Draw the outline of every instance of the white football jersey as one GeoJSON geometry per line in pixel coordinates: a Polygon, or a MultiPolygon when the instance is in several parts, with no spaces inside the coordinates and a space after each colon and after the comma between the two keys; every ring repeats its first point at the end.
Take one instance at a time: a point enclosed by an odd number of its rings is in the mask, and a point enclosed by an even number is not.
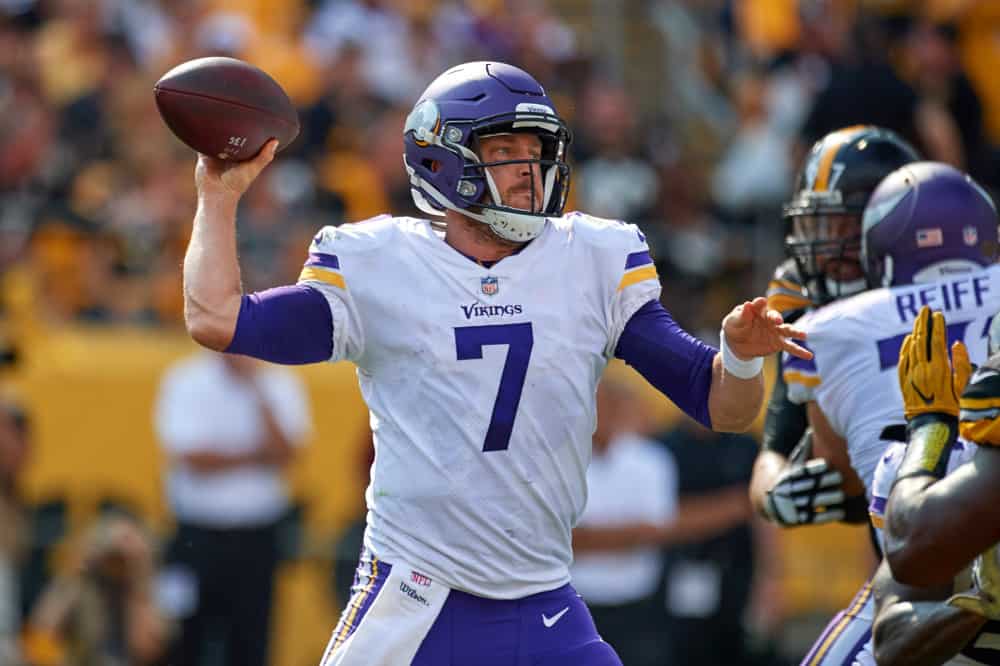
{"type": "MultiPolygon", "coordinates": [[[[887,448],[877,464],[874,474],[869,507],[869,514],[881,548],[885,550],[884,537],[882,533],[885,519],[885,510],[889,495],[896,478],[906,450],[906,444],[901,442],[893,442],[887,448]]],[[[958,438],[952,445],[949,456],[946,474],[950,474],[958,467],[973,458],[978,448],[975,444],[970,443],[958,438]]]]}
{"type": "Polygon", "coordinates": [[[941,281],[873,290],[823,307],[804,316],[796,324],[807,331],[807,347],[813,351],[815,359],[808,361],[783,355],[783,375],[789,387],[789,396],[794,402],[816,401],[837,433],[846,439],[851,463],[865,485],[870,499],[872,479],[876,464],[889,443],[879,438],[884,426],[905,423],[897,370],[899,350],[923,304],[942,311],[946,319],[949,345],[956,340],[965,341],[973,364],[985,361],[989,323],[1000,308],[1000,266],[995,265],[973,274],[965,274],[941,281]]]}
{"type": "Polygon", "coordinates": [[[635,226],[574,213],[548,221],[542,234],[521,251],[487,268],[453,249],[426,220],[387,217],[322,229],[314,240],[300,282],[321,290],[329,303],[334,322],[332,361],[346,359],[356,363],[361,391],[370,411],[376,454],[366,498],[368,510],[365,544],[382,560],[402,562],[457,589],[488,598],[519,598],[568,583],[572,529],[584,508],[595,413],[595,388],[629,318],[644,304],[659,297],[660,283],[643,236],[635,226]]]}
{"type": "MultiPolygon", "coordinates": [[[[887,501],[894,482],[896,478],[906,450],[906,444],[894,441],[889,447],[879,461],[875,471],[872,489],[872,497],[869,509],[871,520],[883,549],[885,549],[883,530],[887,501]]],[[[1000,622],[989,621],[961,652],[946,662],[945,666],[974,666],[984,664],[996,664],[1000,655],[1000,622]]],[[[946,474],[950,474],[963,464],[972,460],[979,449],[976,445],[960,439],[953,443],[949,456],[946,474]]],[[[952,592],[965,592],[973,585],[969,568],[956,575],[952,592]]]]}

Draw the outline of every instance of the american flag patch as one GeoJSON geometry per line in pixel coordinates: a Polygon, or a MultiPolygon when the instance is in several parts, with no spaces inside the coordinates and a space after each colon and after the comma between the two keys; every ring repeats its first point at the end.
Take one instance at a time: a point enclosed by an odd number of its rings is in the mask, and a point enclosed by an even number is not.
{"type": "Polygon", "coordinates": [[[920,229],[916,231],[916,243],[918,248],[938,247],[943,245],[943,236],[941,228],[932,228],[930,229],[920,229]]]}

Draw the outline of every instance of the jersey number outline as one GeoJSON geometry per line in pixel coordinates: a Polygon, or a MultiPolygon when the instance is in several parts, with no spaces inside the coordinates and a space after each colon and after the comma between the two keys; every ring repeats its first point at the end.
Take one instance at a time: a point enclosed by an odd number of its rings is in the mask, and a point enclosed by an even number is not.
{"type": "MultiPolygon", "coordinates": [[[[891,337],[876,340],[880,363],[880,370],[884,371],[897,366],[899,353],[904,339],[908,333],[902,333],[891,337]]],[[[946,331],[947,345],[950,350],[952,344],[956,341],[964,341],[968,327],[975,320],[964,320],[946,324],[946,331]]],[[[985,324],[979,334],[980,339],[988,339],[989,331],[993,317],[991,316],[986,319],[985,324]]]]}
{"type": "Polygon", "coordinates": [[[533,346],[533,330],[530,322],[459,327],[454,328],[457,360],[483,359],[483,346],[507,345],[508,349],[483,447],[483,452],[504,450],[508,448],[533,346]]]}

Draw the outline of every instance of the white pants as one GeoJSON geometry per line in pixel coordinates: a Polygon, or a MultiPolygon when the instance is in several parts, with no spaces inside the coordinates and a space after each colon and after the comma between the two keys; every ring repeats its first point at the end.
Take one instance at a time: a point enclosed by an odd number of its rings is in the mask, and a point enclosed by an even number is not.
{"type": "Polygon", "coordinates": [[[360,563],[350,603],[346,607],[328,645],[320,666],[396,666],[410,663],[436,619],[448,596],[449,588],[400,562],[390,565],[365,552],[369,556],[360,563]]]}

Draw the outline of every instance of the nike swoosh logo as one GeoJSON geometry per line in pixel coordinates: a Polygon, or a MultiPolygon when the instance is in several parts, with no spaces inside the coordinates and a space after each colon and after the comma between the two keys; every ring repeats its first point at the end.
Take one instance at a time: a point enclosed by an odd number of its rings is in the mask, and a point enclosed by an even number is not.
{"type": "Polygon", "coordinates": [[[923,401],[925,405],[929,405],[933,403],[935,397],[933,393],[929,397],[925,396],[915,384],[911,380],[911,386],[916,393],[923,401]]]}
{"type": "Polygon", "coordinates": [[[564,614],[568,612],[570,608],[568,606],[563,609],[551,617],[547,617],[543,612],[542,617],[543,624],[546,628],[550,628],[556,624],[560,620],[564,614]]]}

